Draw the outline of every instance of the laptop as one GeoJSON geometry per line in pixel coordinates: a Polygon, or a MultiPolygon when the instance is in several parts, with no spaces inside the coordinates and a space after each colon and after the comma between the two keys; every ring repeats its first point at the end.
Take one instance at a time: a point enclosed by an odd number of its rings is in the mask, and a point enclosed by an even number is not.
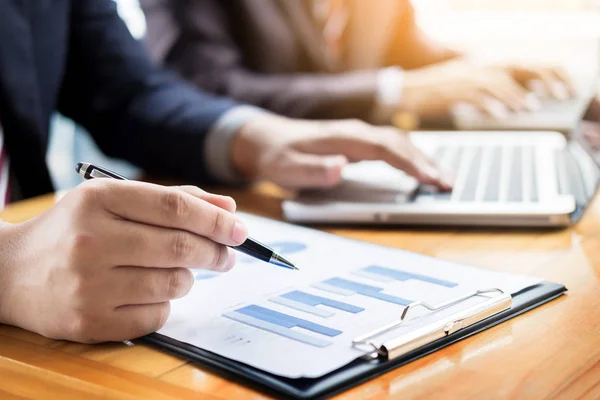
{"type": "Polygon", "coordinates": [[[381,161],[367,161],[349,165],[344,169],[342,183],[331,189],[301,191],[294,199],[283,202],[283,215],[288,221],[304,223],[357,224],[459,225],[482,226],[547,227],[568,225],[577,222],[597,191],[600,177],[599,159],[578,129],[568,137],[556,131],[521,132],[491,131],[419,131],[410,133],[411,138],[418,147],[438,161],[441,167],[454,173],[455,183],[452,192],[442,193],[427,185],[420,185],[412,178],[381,161]]]}
{"type": "Polygon", "coordinates": [[[525,111],[509,113],[504,117],[496,118],[481,112],[471,105],[467,104],[460,104],[453,108],[451,115],[453,126],[459,130],[545,130],[558,131],[562,133],[568,133],[575,129],[583,117],[592,98],[595,94],[596,88],[590,82],[596,79],[586,79],[586,81],[578,83],[575,95],[565,99],[558,99],[545,96],[539,96],[539,109],[535,111],[525,111]]]}

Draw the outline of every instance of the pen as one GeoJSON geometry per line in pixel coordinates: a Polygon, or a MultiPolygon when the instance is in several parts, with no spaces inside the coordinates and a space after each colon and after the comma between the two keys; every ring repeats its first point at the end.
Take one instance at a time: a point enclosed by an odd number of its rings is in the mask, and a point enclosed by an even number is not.
{"type": "MultiPolygon", "coordinates": [[[[269,247],[252,238],[248,237],[245,242],[238,246],[228,246],[257,259],[285,268],[295,270],[299,269],[291,262],[269,247]]],[[[86,163],[78,163],[76,166],[76,170],[78,174],[87,180],[95,178],[108,178],[120,180],[127,180],[125,177],[103,168],[86,163]]]]}

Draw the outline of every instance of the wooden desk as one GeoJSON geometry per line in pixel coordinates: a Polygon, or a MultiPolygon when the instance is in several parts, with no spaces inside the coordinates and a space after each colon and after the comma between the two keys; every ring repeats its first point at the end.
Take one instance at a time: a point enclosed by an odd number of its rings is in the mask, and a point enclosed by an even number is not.
{"type": "MultiPolygon", "coordinates": [[[[491,399],[600,399],[600,203],[596,202],[582,221],[572,229],[548,231],[523,231],[394,229],[328,229],[337,234],[503,271],[530,274],[565,284],[569,290],[568,295],[523,315],[389,373],[340,395],[338,399],[428,398],[491,399]]],[[[15,328],[0,325],[0,399],[36,398],[195,399],[200,398],[229,399],[263,399],[267,397],[182,360],[143,345],[127,346],[120,344],[84,345],[52,340],[15,328]]],[[[276,218],[280,218],[280,194],[268,186],[249,192],[226,191],[238,200],[240,209],[276,218]]],[[[50,196],[13,205],[0,215],[3,220],[14,222],[28,218],[51,206],[55,197],[50,196]]]]}

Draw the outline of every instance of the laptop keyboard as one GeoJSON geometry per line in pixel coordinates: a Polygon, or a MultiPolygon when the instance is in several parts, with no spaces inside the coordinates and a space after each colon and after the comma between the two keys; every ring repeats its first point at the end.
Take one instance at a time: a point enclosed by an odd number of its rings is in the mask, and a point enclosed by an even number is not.
{"type": "Polygon", "coordinates": [[[455,171],[455,188],[452,192],[440,193],[430,188],[424,188],[419,191],[418,196],[426,196],[437,201],[484,202],[521,202],[526,201],[537,202],[539,198],[537,187],[537,173],[535,159],[535,152],[533,146],[515,146],[511,147],[493,146],[473,146],[467,147],[450,146],[438,148],[434,156],[444,170],[455,171]]]}

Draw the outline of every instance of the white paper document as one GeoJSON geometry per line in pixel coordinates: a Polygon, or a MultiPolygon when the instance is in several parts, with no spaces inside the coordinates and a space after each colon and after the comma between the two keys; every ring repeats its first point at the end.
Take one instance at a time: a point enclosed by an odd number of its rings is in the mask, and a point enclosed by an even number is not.
{"type": "MultiPolygon", "coordinates": [[[[424,301],[436,305],[480,289],[499,288],[510,294],[539,283],[540,279],[491,271],[440,260],[405,251],[352,240],[318,231],[240,213],[240,217],[246,222],[251,235],[291,260],[301,270],[295,271],[271,265],[237,252],[237,265],[229,272],[221,274],[193,269],[196,279],[193,289],[186,297],[172,302],[171,316],[159,333],[274,374],[288,378],[319,377],[343,366],[363,355],[365,351],[351,347],[352,340],[381,326],[397,320],[405,306],[414,301],[424,301]]],[[[408,323],[393,333],[399,336],[435,319],[450,315],[487,298],[477,297],[458,305],[434,313],[416,308],[408,323]]]]}

